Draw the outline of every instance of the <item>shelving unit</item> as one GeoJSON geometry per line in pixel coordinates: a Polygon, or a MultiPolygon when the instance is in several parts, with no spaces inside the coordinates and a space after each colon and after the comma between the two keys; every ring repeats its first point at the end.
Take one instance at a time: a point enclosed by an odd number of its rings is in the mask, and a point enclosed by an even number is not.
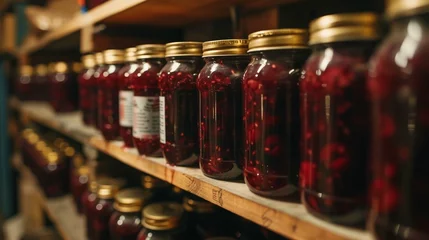
{"type": "Polygon", "coordinates": [[[278,201],[260,197],[250,192],[245,184],[241,182],[230,182],[215,180],[204,176],[198,168],[174,167],[167,164],[164,158],[153,158],[138,156],[136,149],[124,149],[121,142],[106,142],[94,129],[83,126],[79,113],[75,113],[63,115],[56,115],[46,103],[22,103],[14,98],[10,103],[11,107],[19,111],[21,115],[29,120],[53,129],[109,155],[134,168],[164,180],[176,186],[199,196],[219,206],[280,234],[295,239],[344,239],[371,240],[370,236],[367,232],[339,226],[322,221],[308,214],[301,203],[278,201]]]}

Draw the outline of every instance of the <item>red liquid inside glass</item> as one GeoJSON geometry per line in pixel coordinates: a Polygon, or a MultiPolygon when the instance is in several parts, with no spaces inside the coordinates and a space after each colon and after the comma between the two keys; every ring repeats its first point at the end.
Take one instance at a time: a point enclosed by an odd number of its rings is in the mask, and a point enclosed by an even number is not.
{"type": "Polygon", "coordinates": [[[158,74],[164,63],[163,59],[145,59],[140,60],[138,69],[132,74],[132,87],[134,91],[133,104],[134,105],[133,112],[133,137],[135,145],[141,155],[151,155],[155,156],[159,155],[160,146],[159,143],[160,140],[159,135],[159,93],[160,91],[158,87],[158,74]]]}
{"type": "Polygon", "coordinates": [[[34,87],[32,90],[34,93],[34,100],[41,101],[49,101],[49,87],[50,85],[49,80],[47,75],[36,75],[33,77],[33,81],[34,87]]]}
{"type": "Polygon", "coordinates": [[[253,55],[253,60],[249,65],[243,77],[244,99],[245,110],[244,114],[245,124],[245,169],[244,173],[246,182],[250,190],[257,194],[269,197],[283,197],[295,192],[298,181],[298,173],[300,157],[299,151],[300,131],[299,104],[299,89],[298,84],[301,73],[301,68],[307,57],[307,50],[275,50],[253,55]]]}
{"type": "Polygon", "coordinates": [[[97,82],[94,78],[95,71],[95,68],[86,69],[78,76],[79,84],[79,89],[80,109],[82,112],[83,117],[83,121],[86,125],[91,126],[96,126],[97,118],[97,82]]]}
{"type": "Polygon", "coordinates": [[[219,179],[234,179],[241,176],[244,163],[243,136],[243,109],[242,78],[244,71],[251,59],[246,56],[236,56],[232,57],[218,57],[206,59],[206,64],[199,74],[198,81],[198,88],[200,93],[200,168],[206,176],[219,179]]]}
{"type": "Polygon", "coordinates": [[[96,194],[91,192],[87,189],[83,194],[81,198],[81,201],[83,209],[83,214],[85,215],[86,219],[86,225],[87,235],[88,239],[93,239],[93,230],[91,225],[93,216],[94,216],[93,210],[95,209],[97,197],[96,194]]]}
{"type": "Polygon", "coordinates": [[[133,111],[133,95],[134,95],[133,91],[131,78],[132,74],[137,70],[138,66],[136,63],[129,63],[124,66],[119,72],[119,113],[120,135],[125,143],[125,147],[132,148],[134,147],[132,127],[133,121],[132,123],[133,111]]]}
{"type": "Polygon", "coordinates": [[[80,175],[76,173],[76,171],[75,170],[72,174],[71,179],[70,186],[71,184],[71,190],[77,209],[79,213],[83,213],[83,209],[82,202],[81,203],[82,196],[87,189],[88,187],[88,176],[84,175],[80,175]]]}
{"type": "Polygon", "coordinates": [[[38,174],[37,174],[39,182],[45,194],[48,198],[61,196],[66,194],[68,191],[68,171],[67,166],[63,161],[58,163],[46,163],[38,166],[38,174]]]}
{"type": "Polygon", "coordinates": [[[375,45],[371,40],[366,42],[335,43],[328,45],[316,46],[304,69],[303,79],[300,86],[301,90],[302,142],[302,159],[300,173],[300,185],[304,190],[302,194],[303,202],[308,211],[314,215],[333,222],[348,225],[356,225],[363,224],[366,217],[367,207],[367,174],[369,157],[370,135],[370,109],[368,93],[366,89],[367,75],[366,65],[375,45]]]}
{"type": "Polygon", "coordinates": [[[139,234],[137,238],[137,240],[183,240],[188,239],[186,235],[186,238],[181,231],[176,229],[164,231],[157,231],[143,228],[139,234]]]}
{"type": "Polygon", "coordinates": [[[373,143],[374,151],[373,158],[374,162],[373,167],[374,175],[370,188],[370,193],[373,200],[372,205],[375,221],[375,233],[378,239],[429,239],[429,117],[429,84],[428,80],[429,70],[427,64],[429,60],[429,38],[428,29],[429,17],[427,14],[418,17],[401,19],[394,22],[392,32],[372,59],[368,84],[373,104],[373,143]],[[404,49],[413,49],[405,54],[404,49]]]}
{"type": "Polygon", "coordinates": [[[136,240],[138,235],[142,228],[141,221],[141,212],[129,213],[124,213],[115,211],[110,219],[109,227],[111,236],[110,240],[136,240]]]}
{"type": "Polygon", "coordinates": [[[105,66],[97,78],[98,92],[97,91],[98,105],[98,118],[99,128],[102,134],[107,141],[115,140],[119,138],[119,98],[118,100],[119,92],[119,70],[123,67],[119,64],[115,65],[113,64],[105,66]]]}
{"type": "Polygon", "coordinates": [[[109,226],[109,222],[110,218],[114,212],[113,203],[113,199],[97,199],[92,207],[94,207],[88,213],[93,215],[91,218],[91,223],[90,223],[93,233],[92,231],[93,236],[90,240],[103,240],[110,239],[109,226]]]}
{"type": "Polygon", "coordinates": [[[195,164],[198,160],[199,152],[198,129],[198,91],[196,85],[196,79],[199,72],[202,67],[202,62],[201,57],[173,57],[168,59],[166,66],[160,71],[159,84],[161,91],[160,104],[162,109],[160,114],[163,122],[161,122],[161,146],[165,157],[168,163],[174,165],[188,166],[195,164]]]}
{"type": "Polygon", "coordinates": [[[55,111],[61,113],[66,112],[70,112],[78,110],[78,85],[77,74],[70,72],[65,73],[55,73],[52,77],[51,81],[50,94],[50,103],[55,111]]]}

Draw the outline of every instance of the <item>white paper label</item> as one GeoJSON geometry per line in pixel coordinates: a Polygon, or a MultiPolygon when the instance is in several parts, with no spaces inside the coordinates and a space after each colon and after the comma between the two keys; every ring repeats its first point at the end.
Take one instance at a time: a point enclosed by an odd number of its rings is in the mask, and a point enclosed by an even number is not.
{"type": "Polygon", "coordinates": [[[137,138],[141,138],[157,136],[159,135],[159,125],[160,127],[159,118],[159,97],[151,97],[133,96],[133,136],[137,138]]]}
{"type": "Polygon", "coordinates": [[[160,96],[159,99],[160,113],[159,117],[160,115],[159,123],[160,121],[160,142],[164,144],[166,143],[166,134],[165,117],[165,98],[164,96],[160,96]]]}
{"type": "Polygon", "coordinates": [[[119,114],[120,126],[125,127],[132,127],[133,125],[133,91],[127,91],[123,90],[119,92],[119,114]]]}

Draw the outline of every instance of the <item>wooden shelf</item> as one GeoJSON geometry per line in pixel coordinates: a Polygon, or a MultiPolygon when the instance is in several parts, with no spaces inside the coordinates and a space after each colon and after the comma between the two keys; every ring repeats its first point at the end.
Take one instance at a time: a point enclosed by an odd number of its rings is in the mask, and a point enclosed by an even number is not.
{"type": "Polygon", "coordinates": [[[46,104],[27,103],[21,104],[15,100],[10,104],[31,120],[47,126],[82,141],[132,167],[155,176],[183,189],[193,193],[223,208],[287,237],[295,239],[351,239],[368,240],[372,239],[368,232],[340,226],[322,221],[310,215],[300,203],[286,202],[264,198],[251,193],[243,182],[231,182],[215,180],[204,176],[200,170],[196,168],[174,167],[167,165],[164,158],[140,157],[135,149],[124,149],[121,142],[106,142],[97,134],[91,135],[80,130],[85,128],[79,120],[49,113],[50,109],[46,104]]]}
{"type": "Polygon", "coordinates": [[[68,240],[86,240],[86,231],[85,220],[84,216],[78,213],[74,203],[73,198],[70,194],[65,196],[50,199],[46,198],[43,192],[37,183],[37,180],[31,171],[23,164],[19,155],[15,155],[13,161],[13,166],[22,174],[31,179],[34,184],[37,191],[37,200],[40,201],[41,205],[51,221],[52,221],[63,239],[68,240]]]}

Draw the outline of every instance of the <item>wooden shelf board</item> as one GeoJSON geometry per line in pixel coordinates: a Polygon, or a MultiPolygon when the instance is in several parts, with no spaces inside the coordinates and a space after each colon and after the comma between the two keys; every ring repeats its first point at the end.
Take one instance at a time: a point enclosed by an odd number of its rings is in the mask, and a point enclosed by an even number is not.
{"type": "MultiPolygon", "coordinates": [[[[198,168],[174,167],[167,164],[164,158],[140,157],[135,149],[123,149],[123,142],[107,142],[98,135],[85,134],[81,136],[71,136],[107,154],[134,168],[152,175],[199,196],[234,213],[250,220],[282,235],[295,239],[345,239],[368,240],[372,239],[368,232],[340,226],[320,220],[310,215],[300,203],[287,202],[269,199],[258,196],[250,192],[245,184],[241,182],[230,182],[217,180],[206,177],[198,168]]],[[[85,129],[81,121],[73,121],[69,122],[62,116],[55,117],[47,104],[23,103],[17,108],[18,101],[14,100],[15,104],[10,104],[34,121],[66,134],[77,134],[76,129],[85,129]],[[47,111],[51,111],[48,115],[47,111]]]]}

